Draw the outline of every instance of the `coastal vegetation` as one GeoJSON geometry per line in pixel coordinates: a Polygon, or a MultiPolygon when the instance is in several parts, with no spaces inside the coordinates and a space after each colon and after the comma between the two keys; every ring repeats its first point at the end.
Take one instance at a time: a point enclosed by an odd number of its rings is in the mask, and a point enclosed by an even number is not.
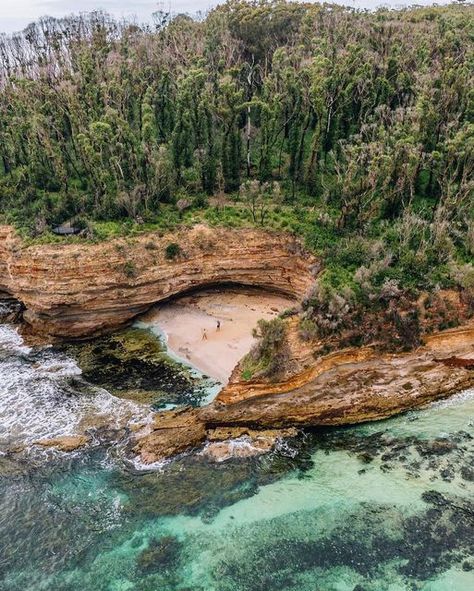
{"type": "Polygon", "coordinates": [[[258,340],[252,349],[245,357],[242,362],[242,375],[243,379],[271,377],[273,379],[277,378],[285,367],[289,357],[287,341],[286,328],[284,321],[280,318],[276,318],[271,320],[266,320],[262,319],[258,321],[257,326],[253,331],[253,336],[258,340]]]}
{"type": "MultiPolygon", "coordinates": [[[[474,312],[474,6],[460,5],[363,12],[340,6],[267,0],[249,2],[230,0],[202,18],[156,12],[153,26],[117,21],[100,12],[57,20],[45,17],[18,35],[0,37],[0,215],[3,222],[15,225],[28,242],[99,240],[151,231],[161,232],[202,222],[210,226],[257,227],[296,234],[322,262],[322,273],[304,303],[300,331],[306,339],[324,339],[340,346],[382,340],[390,349],[415,347],[424,332],[457,325],[474,312]],[[79,237],[56,237],[50,230],[68,221],[80,230],[79,237]],[[455,301],[443,296],[449,290],[461,294],[455,301]]],[[[182,256],[182,245],[171,242],[164,253],[169,262],[182,256]]],[[[141,270],[128,260],[122,272],[133,279],[141,270]]]]}
{"type": "Polygon", "coordinates": [[[18,35],[0,37],[0,591],[454,591],[472,591],[474,567],[474,423],[474,5],[457,5],[363,12],[334,5],[274,0],[231,0],[202,17],[156,13],[153,26],[115,21],[103,13],[40,20],[18,35]]]}

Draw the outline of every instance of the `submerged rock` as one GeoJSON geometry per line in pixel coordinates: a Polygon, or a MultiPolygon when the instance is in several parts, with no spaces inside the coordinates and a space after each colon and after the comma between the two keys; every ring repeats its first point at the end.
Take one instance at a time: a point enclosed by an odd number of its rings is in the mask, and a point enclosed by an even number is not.
{"type": "Polygon", "coordinates": [[[466,572],[470,572],[470,571],[474,570],[474,565],[473,563],[468,561],[464,561],[462,564],[462,570],[466,572]]]}
{"type": "Polygon", "coordinates": [[[466,466],[462,466],[460,470],[461,477],[465,480],[470,482],[474,482],[474,468],[466,466]]]}
{"type": "Polygon", "coordinates": [[[456,442],[446,439],[437,438],[433,441],[427,442],[420,442],[417,446],[418,451],[421,456],[440,455],[446,454],[454,450],[458,447],[456,442]]]}
{"type": "Polygon", "coordinates": [[[337,589],[336,583],[352,581],[352,585],[342,587],[356,591],[367,589],[387,589],[392,583],[395,588],[418,589],[427,588],[425,584],[452,567],[459,567],[473,552],[472,522],[464,515],[458,498],[446,498],[447,504],[442,510],[431,509],[407,515],[390,505],[363,503],[355,509],[347,510],[341,508],[334,525],[321,520],[321,509],[288,514],[258,525],[245,527],[245,545],[238,545],[243,529],[235,533],[234,544],[229,543],[217,557],[214,572],[217,588],[250,591],[257,589],[337,589]],[[218,583],[222,578],[227,582],[221,587],[218,583]],[[291,587],[288,583],[289,573],[291,577],[291,587]],[[446,527],[447,518],[451,523],[446,527]],[[348,574],[343,579],[341,573],[348,574]]]}
{"type": "MultiPolygon", "coordinates": [[[[182,514],[190,515],[215,516],[221,508],[253,495],[258,489],[258,481],[259,475],[254,473],[253,460],[210,464],[201,457],[183,458],[159,471],[154,471],[137,476],[124,474],[117,475],[115,485],[134,501],[125,505],[125,512],[133,516],[146,514],[154,516],[168,516],[182,514]]],[[[260,477],[263,482],[271,481],[275,476],[263,472],[260,477]]]]}
{"type": "Polygon", "coordinates": [[[159,339],[146,329],[131,328],[108,336],[98,338],[88,342],[64,345],[60,348],[76,360],[82,371],[82,375],[87,381],[105,388],[116,396],[143,403],[152,404],[156,409],[166,404],[183,404],[198,405],[205,393],[205,385],[191,375],[188,369],[172,360],[167,354],[159,339]]]}
{"type": "Polygon", "coordinates": [[[170,568],[175,568],[178,561],[181,549],[181,545],[177,538],[173,536],[165,536],[158,539],[152,538],[149,543],[148,547],[139,554],[137,561],[137,565],[143,573],[151,573],[170,568]]]}

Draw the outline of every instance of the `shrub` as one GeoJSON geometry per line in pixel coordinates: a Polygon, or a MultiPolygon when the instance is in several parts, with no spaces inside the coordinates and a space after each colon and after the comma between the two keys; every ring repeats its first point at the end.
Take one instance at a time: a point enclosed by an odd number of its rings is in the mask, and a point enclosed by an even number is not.
{"type": "Polygon", "coordinates": [[[181,198],[177,200],[176,206],[181,216],[184,211],[190,207],[191,207],[191,202],[187,199],[185,198],[181,198]]]}
{"type": "Polygon", "coordinates": [[[317,339],[319,335],[319,332],[317,324],[309,318],[302,318],[299,325],[299,330],[301,338],[306,341],[309,341],[317,339]]]}
{"type": "Polygon", "coordinates": [[[284,321],[280,318],[276,318],[269,321],[262,319],[258,321],[257,326],[253,332],[253,336],[259,340],[247,356],[243,359],[242,375],[243,379],[249,379],[252,377],[267,378],[269,377],[274,379],[284,371],[288,361],[289,353],[286,336],[286,326],[284,321]]]}
{"type": "Polygon", "coordinates": [[[268,321],[263,319],[258,320],[257,327],[253,329],[253,337],[260,339],[259,346],[260,352],[262,356],[266,355],[275,350],[282,341],[285,335],[285,323],[279,318],[268,321]]]}
{"type": "Polygon", "coordinates": [[[403,349],[409,350],[418,346],[421,344],[421,329],[418,310],[414,308],[402,314],[396,309],[392,308],[391,313],[397,336],[403,349]]]}
{"type": "Polygon", "coordinates": [[[176,258],[180,255],[182,251],[180,246],[176,243],[171,243],[166,246],[165,251],[165,255],[166,259],[171,260],[175,259],[176,258]]]}
{"type": "Polygon", "coordinates": [[[474,266],[470,263],[459,266],[457,265],[451,265],[450,274],[453,279],[462,289],[462,300],[467,306],[470,314],[474,314],[474,266]]]}
{"type": "Polygon", "coordinates": [[[198,230],[194,232],[194,243],[203,251],[209,251],[213,250],[216,246],[216,239],[213,233],[208,228],[204,228],[198,230]]]}
{"type": "Polygon", "coordinates": [[[138,272],[134,262],[130,261],[128,261],[124,264],[123,271],[127,278],[133,278],[137,276],[138,272]]]}
{"type": "Polygon", "coordinates": [[[284,310],[279,314],[279,318],[283,319],[295,316],[299,313],[299,308],[295,306],[295,307],[288,308],[284,310]]]}
{"type": "Polygon", "coordinates": [[[247,368],[242,371],[242,375],[241,376],[244,381],[250,381],[253,375],[251,370],[247,368]]]}
{"type": "Polygon", "coordinates": [[[339,293],[326,284],[322,280],[317,280],[312,290],[305,303],[306,310],[305,319],[312,321],[311,332],[311,338],[324,337],[339,333],[346,326],[351,308],[351,304],[355,294],[347,287],[339,293]]]}
{"type": "Polygon", "coordinates": [[[205,209],[207,208],[209,204],[208,199],[205,195],[201,194],[198,194],[193,200],[193,204],[192,202],[193,207],[197,208],[198,209],[205,209]]]}

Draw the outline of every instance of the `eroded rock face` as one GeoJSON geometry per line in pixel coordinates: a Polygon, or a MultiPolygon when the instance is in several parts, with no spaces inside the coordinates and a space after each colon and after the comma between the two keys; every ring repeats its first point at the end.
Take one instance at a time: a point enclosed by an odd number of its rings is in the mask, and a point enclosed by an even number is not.
{"type": "MultiPolygon", "coordinates": [[[[354,424],[386,418],[474,386],[474,372],[465,361],[474,358],[474,324],[462,328],[444,331],[427,339],[423,347],[410,353],[379,355],[373,348],[352,349],[336,352],[313,361],[311,367],[306,367],[307,357],[303,349],[308,346],[302,343],[300,352],[296,350],[296,338],[293,347],[293,354],[299,358],[300,371],[279,383],[263,382],[242,382],[235,371],[231,382],[218,396],[211,405],[192,411],[192,442],[187,448],[202,444],[207,437],[228,439],[227,433],[240,433],[242,428],[257,430],[297,427],[332,426],[354,424]],[[462,364],[454,363],[452,359],[463,359],[462,364]],[[202,423],[203,429],[199,430],[196,423],[202,423]],[[446,357],[450,363],[442,363],[446,357]]],[[[141,442],[140,447],[146,446],[148,457],[153,457],[153,461],[173,454],[173,443],[167,438],[158,440],[153,433],[148,436],[148,444],[141,442]]],[[[179,443],[179,452],[185,451],[188,410],[173,418],[173,436],[179,443]]],[[[156,419],[157,428],[165,416],[156,419]]]]}
{"type": "Polygon", "coordinates": [[[71,435],[67,436],[61,436],[56,438],[50,439],[45,439],[36,441],[35,444],[46,448],[55,448],[61,451],[66,452],[70,452],[85,446],[90,442],[90,437],[83,435],[71,435]]]}
{"type": "Polygon", "coordinates": [[[139,439],[135,448],[144,463],[155,463],[199,445],[206,437],[206,425],[200,418],[198,410],[186,407],[178,410],[156,413],[152,432],[148,435],[139,439]]]}
{"type": "Polygon", "coordinates": [[[119,239],[97,244],[78,244],[70,243],[24,247],[11,228],[4,226],[0,228],[0,289],[11,294],[25,305],[24,319],[33,334],[68,339],[98,335],[122,326],[157,302],[190,290],[220,284],[231,283],[273,290],[301,299],[310,287],[318,267],[316,260],[302,249],[301,245],[288,235],[251,229],[210,228],[199,226],[160,236],[156,233],[143,235],[133,239],[119,239]],[[166,247],[173,243],[179,244],[180,253],[170,260],[166,256],[166,247]]]}
{"type": "MultiPolygon", "coordinates": [[[[128,322],[157,302],[186,291],[218,284],[233,283],[275,290],[300,299],[307,293],[319,268],[317,263],[291,236],[248,229],[211,229],[201,226],[162,236],[151,234],[128,240],[119,239],[99,244],[65,244],[23,248],[11,229],[0,226],[0,289],[25,304],[24,318],[34,334],[65,339],[88,337],[110,331],[128,322]],[[170,260],[165,255],[171,242],[179,245],[178,255],[170,260]]],[[[146,464],[201,446],[209,435],[219,441],[232,441],[225,434],[246,431],[250,439],[263,441],[263,447],[268,445],[260,430],[296,427],[352,424],[384,418],[460,391],[474,385],[474,374],[471,361],[474,357],[474,323],[428,337],[423,347],[409,353],[393,355],[381,354],[373,347],[346,349],[315,359],[313,343],[303,343],[298,337],[297,320],[288,320],[289,361],[279,381],[242,381],[240,367],[236,368],[229,383],[211,405],[197,409],[186,408],[157,414],[150,433],[137,435],[135,450],[146,464]]],[[[218,445],[218,454],[226,452],[226,446],[218,445]]]]}

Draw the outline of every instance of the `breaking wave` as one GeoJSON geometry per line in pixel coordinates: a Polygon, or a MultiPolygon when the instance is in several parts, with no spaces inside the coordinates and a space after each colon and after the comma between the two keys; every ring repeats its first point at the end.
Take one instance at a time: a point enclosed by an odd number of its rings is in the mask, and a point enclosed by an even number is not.
{"type": "Polygon", "coordinates": [[[25,346],[21,337],[15,329],[4,325],[0,326],[0,448],[28,445],[39,439],[78,434],[97,427],[120,428],[139,422],[145,422],[150,412],[147,406],[117,398],[104,389],[92,386],[81,379],[81,370],[71,358],[50,348],[32,348],[25,346]]]}

